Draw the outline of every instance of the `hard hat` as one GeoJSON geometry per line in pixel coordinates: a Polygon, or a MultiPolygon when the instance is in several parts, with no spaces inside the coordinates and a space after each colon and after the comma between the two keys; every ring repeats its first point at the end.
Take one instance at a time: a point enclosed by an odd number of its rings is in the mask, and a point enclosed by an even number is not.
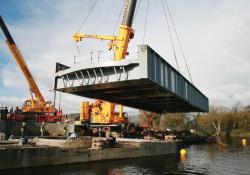
{"type": "Polygon", "coordinates": [[[22,125],[25,125],[25,122],[23,122],[22,125]]]}

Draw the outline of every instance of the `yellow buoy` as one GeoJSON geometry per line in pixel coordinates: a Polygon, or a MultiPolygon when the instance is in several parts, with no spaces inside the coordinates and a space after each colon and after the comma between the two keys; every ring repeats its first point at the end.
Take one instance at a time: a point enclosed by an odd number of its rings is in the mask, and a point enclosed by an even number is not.
{"type": "Polygon", "coordinates": [[[181,161],[185,161],[186,159],[186,155],[180,155],[180,159],[181,161]]]}
{"type": "Polygon", "coordinates": [[[220,142],[219,144],[220,148],[226,148],[228,146],[224,143],[220,142]]]}
{"type": "Polygon", "coordinates": [[[180,150],[180,155],[186,155],[187,153],[186,148],[185,150],[184,148],[180,150]]]}
{"type": "Polygon", "coordinates": [[[245,146],[247,144],[247,140],[246,139],[242,139],[242,144],[245,146]]]}

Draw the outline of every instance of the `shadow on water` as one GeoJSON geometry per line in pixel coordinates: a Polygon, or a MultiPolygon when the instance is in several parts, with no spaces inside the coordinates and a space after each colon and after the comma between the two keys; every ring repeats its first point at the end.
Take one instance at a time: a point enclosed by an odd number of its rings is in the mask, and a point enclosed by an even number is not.
{"type": "Polygon", "coordinates": [[[31,174],[40,175],[80,175],[84,174],[95,175],[112,175],[135,174],[176,174],[176,170],[178,165],[178,158],[174,155],[168,155],[166,156],[156,156],[144,158],[131,159],[100,162],[86,163],[83,164],[65,165],[46,167],[31,168],[27,168],[12,170],[0,171],[0,175],[16,175],[14,174],[23,175],[31,174]]]}
{"type": "Polygon", "coordinates": [[[221,138],[221,139],[226,146],[221,148],[219,144],[208,145],[210,144],[192,145],[186,148],[188,153],[185,157],[178,157],[175,155],[158,156],[143,158],[120,160],[98,162],[78,164],[33,168],[25,168],[21,169],[0,171],[0,175],[27,175],[31,174],[38,175],[126,175],[124,174],[133,175],[139,175],[143,174],[148,175],[177,174],[188,174],[186,175],[195,174],[208,174],[243,175],[250,174],[250,169],[249,165],[250,159],[250,139],[247,140],[248,145],[243,146],[240,138],[229,138],[231,139],[221,138]]]}

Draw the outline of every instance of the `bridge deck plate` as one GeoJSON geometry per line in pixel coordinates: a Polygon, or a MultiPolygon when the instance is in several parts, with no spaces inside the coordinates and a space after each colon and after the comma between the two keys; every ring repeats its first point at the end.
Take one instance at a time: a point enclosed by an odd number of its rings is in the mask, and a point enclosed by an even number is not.
{"type": "Polygon", "coordinates": [[[61,70],[56,73],[56,85],[55,89],[59,91],[85,97],[105,100],[131,107],[159,113],[166,112],[208,112],[208,98],[204,95],[184,77],[154,51],[149,46],[143,45],[139,47],[139,59],[129,59],[118,62],[107,62],[84,65],[78,67],[61,70]]]}

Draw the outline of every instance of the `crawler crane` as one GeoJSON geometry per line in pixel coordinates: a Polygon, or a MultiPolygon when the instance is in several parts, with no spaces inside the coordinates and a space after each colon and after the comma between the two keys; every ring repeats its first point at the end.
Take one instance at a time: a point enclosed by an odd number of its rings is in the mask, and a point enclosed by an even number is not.
{"type": "Polygon", "coordinates": [[[7,45],[11,52],[14,58],[25,78],[28,83],[31,96],[32,97],[24,102],[21,110],[16,110],[14,113],[13,109],[10,113],[10,119],[15,120],[28,120],[28,119],[40,121],[54,122],[58,121],[61,117],[61,111],[59,111],[53,106],[51,102],[46,102],[35,81],[31,73],[28,68],[26,63],[22,55],[12,37],[4,21],[0,15],[0,26],[6,38],[6,41],[7,45]]]}

